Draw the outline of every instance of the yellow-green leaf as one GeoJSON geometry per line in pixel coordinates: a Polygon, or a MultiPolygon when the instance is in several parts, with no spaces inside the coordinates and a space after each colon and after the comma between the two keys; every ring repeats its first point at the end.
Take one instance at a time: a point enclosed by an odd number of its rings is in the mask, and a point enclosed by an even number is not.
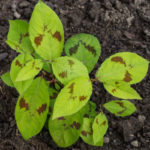
{"type": "Polygon", "coordinates": [[[141,100],[142,99],[138,93],[128,84],[124,84],[126,83],[115,81],[117,82],[114,82],[104,83],[104,88],[112,95],[119,98],[128,99],[137,99],[141,100]]]}
{"type": "Polygon", "coordinates": [[[22,53],[23,54],[18,55],[13,61],[11,65],[10,74],[11,79],[15,87],[19,93],[20,94],[24,93],[31,84],[33,80],[34,79],[30,79],[25,81],[16,81],[17,76],[20,71],[25,65],[27,62],[33,60],[33,58],[30,54],[26,54],[22,53]]]}
{"type": "Polygon", "coordinates": [[[117,116],[122,116],[122,117],[131,115],[133,113],[136,111],[136,108],[134,104],[129,101],[125,100],[114,100],[109,102],[108,102],[104,104],[104,107],[109,111],[117,116]]]}
{"type": "Polygon", "coordinates": [[[62,52],[64,44],[64,33],[62,24],[60,20],[54,11],[41,1],[39,1],[36,5],[33,11],[29,24],[29,32],[31,41],[34,48],[38,55],[39,54],[43,59],[47,60],[51,60],[55,58],[60,56],[62,52]]]}
{"type": "Polygon", "coordinates": [[[40,71],[42,69],[43,63],[40,59],[32,59],[34,60],[30,60],[30,61],[26,63],[24,67],[22,67],[17,76],[16,81],[24,81],[35,77],[40,71]]]}
{"type": "Polygon", "coordinates": [[[92,125],[94,120],[91,118],[84,118],[82,127],[81,131],[80,136],[84,142],[90,145],[95,146],[103,146],[103,137],[102,139],[98,139],[97,143],[95,145],[93,138],[93,132],[92,125]]]}
{"type": "Polygon", "coordinates": [[[56,99],[55,106],[54,104],[53,119],[59,118],[58,117],[71,115],[79,111],[82,107],[86,105],[92,93],[92,85],[90,79],[86,77],[80,77],[70,82],[61,90],[56,99]]]}
{"type": "Polygon", "coordinates": [[[101,66],[98,70],[96,77],[103,83],[111,81],[122,81],[129,84],[134,84],[140,82],[146,75],[148,70],[149,62],[149,61],[143,58],[135,53],[127,52],[119,52],[121,53],[117,53],[111,56],[103,62],[101,66]]]}
{"type": "Polygon", "coordinates": [[[24,94],[19,97],[17,103],[15,111],[15,117],[18,129],[25,140],[27,140],[33,136],[39,133],[42,129],[45,123],[47,116],[49,108],[49,95],[47,86],[44,80],[45,79],[37,78],[32,83],[30,87],[26,90],[24,94]]]}
{"type": "Polygon", "coordinates": [[[94,144],[96,144],[101,140],[102,140],[108,128],[108,121],[105,115],[101,112],[101,113],[96,116],[93,123],[92,127],[93,131],[93,136],[94,144]]]}
{"type": "Polygon", "coordinates": [[[70,116],[62,116],[54,120],[52,120],[52,116],[49,120],[49,131],[52,137],[55,142],[59,147],[63,147],[64,148],[70,146],[75,143],[78,139],[80,135],[81,128],[83,120],[83,116],[80,113],[80,111],[70,116]]]}
{"type": "Polygon", "coordinates": [[[32,46],[31,42],[29,38],[28,28],[29,26],[27,22],[23,20],[10,20],[9,22],[10,26],[9,31],[7,38],[7,41],[6,42],[10,47],[18,52],[22,53],[23,52],[30,52],[30,53],[34,51],[34,50],[32,46]]]}
{"type": "Polygon", "coordinates": [[[7,72],[5,73],[0,77],[5,84],[11,87],[14,87],[13,83],[10,76],[10,72],[7,72]]]}
{"type": "Polygon", "coordinates": [[[88,75],[88,71],[86,67],[78,60],[74,58],[66,56],[62,57],[60,57],[55,59],[52,63],[52,68],[53,72],[58,80],[63,84],[65,84],[65,85],[72,80],[78,77],[82,77],[82,76],[86,77],[90,76],[88,75]]]}

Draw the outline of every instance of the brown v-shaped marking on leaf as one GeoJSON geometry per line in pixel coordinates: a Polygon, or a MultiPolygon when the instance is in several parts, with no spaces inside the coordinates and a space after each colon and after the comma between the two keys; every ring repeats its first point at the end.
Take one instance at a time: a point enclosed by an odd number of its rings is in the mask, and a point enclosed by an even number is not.
{"type": "Polygon", "coordinates": [[[43,39],[43,35],[41,33],[39,36],[35,37],[34,42],[38,48],[39,45],[40,46],[43,39]]]}
{"type": "Polygon", "coordinates": [[[39,115],[45,111],[47,106],[47,104],[42,104],[42,106],[37,109],[37,111],[39,115]]]}
{"type": "Polygon", "coordinates": [[[87,97],[88,96],[80,96],[79,99],[80,101],[84,101],[87,97]]]}
{"type": "Polygon", "coordinates": [[[25,108],[27,110],[29,110],[29,106],[28,103],[26,103],[24,98],[21,98],[19,103],[20,109],[25,108]]]}
{"type": "Polygon", "coordinates": [[[82,133],[81,134],[86,137],[87,137],[88,133],[88,132],[84,130],[80,132],[82,133]]]}
{"type": "Polygon", "coordinates": [[[68,63],[71,68],[74,64],[75,63],[71,60],[68,60],[68,63]]]}
{"type": "Polygon", "coordinates": [[[70,48],[69,51],[70,55],[72,55],[76,53],[77,53],[78,48],[79,46],[79,42],[78,44],[70,48]]]}
{"type": "Polygon", "coordinates": [[[61,35],[59,31],[56,31],[53,35],[54,39],[55,38],[60,42],[61,42],[61,38],[62,40],[61,35]]]}
{"type": "Polygon", "coordinates": [[[132,80],[131,75],[127,70],[124,78],[123,81],[128,82],[130,82],[132,80]]]}
{"type": "Polygon", "coordinates": [[[126,64],[122,57],[118,56],[114,56],[116,57],[112,57],[111,60],[112,61],[114,62],[124,64],[122,65],[126,66],[126,64]]]}
{"type": "Polygon", "coordinates": [[[59,77],[64,78],[68,77],[67,76],[67,71],[62,71],[64,72],[59,73],[59,77]]]}
{"type": "Polygon", "coordinates": [[[16,60],[15,65],[21,68],[22,66],[22,64],[18,61],[20,60],[16,60]]]}
{"type": "Polygon", "coordinates": [[[73,82],[68,88],[70,89],[69,93],[72,94],[73,94],[74,88],[75,83],[73,82]]]}
{"type": "Polygon", "coordinates": [[[70,125],[73,129],[74,126],[77,130],[80,129],[80,123],[79,123],[75,121],[72,121],[74,122],[70,125]]]}
{"type": "Polygon", "coordinates": [[[59,117],[58,120],[67,120],[63,117],[59,117]]]}

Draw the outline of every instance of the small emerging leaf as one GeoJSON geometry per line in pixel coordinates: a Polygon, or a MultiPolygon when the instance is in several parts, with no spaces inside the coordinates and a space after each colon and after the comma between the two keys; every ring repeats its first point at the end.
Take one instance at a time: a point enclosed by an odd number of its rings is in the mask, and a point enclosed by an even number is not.
{"type": "Polygon", "coordinates": [[[39,54],[43,59],[47,60],[51,60],[55,58],[60,56],[62,52],[64,44],[64,33],[62,24],[60,20],[54,11],[41,1],[39,1],[36,5],[34,9],[30,20],[29,27],[29,32],[31,41],[34,48],[38,55],[39,54]]]}
{"type": "Polygon", "coordinates": [[[70,116],[62,116],[54,120],[52,120],[52,116],[49,120],[49,131],[53,139],[59,147],[63,147],[64,148],[70,146],[75,143],[78,139],[80,135],[81,128],[83,119],[83,117],[80,113],[80,111],[78,112],[77,113],[70,116]]]}
{"type": "Polygon", "coordinates": [[[98,139],[97,143],[95,144],[93,140],[93,128],[92,130],[93,119],[91,118],[84,118],[83,123],[82,129],[80,135],[80,136],[84,142],[90,145],[95,146],[103,146],[103,137],[102,139],[98,139]]]}
{"type": "Polygon", "coordinates": [[[96,116],[93,123],[92,127],[93,131],[93,136],[94,144],[96,144],[101,140],[102,140],[108,128],[108,121],[105,115],[101,112],[101,113],[96,116]]]}
{"type": "Polygon", "coordinates": [[[62,57],[60,57],[55,59],[52,63],[52,68],[53,72],[58,80],[63,84],[65,84],[65,85],[72,80],[78,77],[82,77],[83,76],[88,77],[89,75],[88,76],[88,71],[86,67],[79,61],[76,59],[66,56],[62,57]]]}
{"type": "Polygon", "coordinates": [[[28,27],[29,26],[27,22],[22,20],[10,20],[9,22],[10,26],[9,31],[7,38],[7,41],[6,42],[10,47],[18,52],[30,52],[30,53],[34,51],[33,46],[32,48],[31,42],[29,38],[28,27]]]}
{"type": "Polygon", "coordinates": [[[112,101],[111,101],[107,103],[104,104],[104,107],[109,111],[117,116],[122,116],[122,117],[131,115],[133,113],[136,111],[136,108],[134,104],[126,100],[114,100],[112,101]]]}
{"type": "Polygon", "coordinates": [[[46,62],[43,58],[38,55],[39,54],[34,53],[35,58],[37,59],[41,59],[43,61],[43,65],[42,69],[49,73],[53,72],[52,71],[52,67],[50,62],[46,62]]]}
{"type": "Polygon", "coordinates": [[[101,47],[99,42],[97,38],[92,35],[83,33],[75,35],[70,38],[69,38],[65,44],[65,54],[66,52],[67,56],[71,56],[78,59],[79,60],[87,67],[89,72],[91,72],[97,62],[101,52],[101,47]]]}
{"type": "Polygon", "coordinates": [[[43,63],[40,59],[35,59],[33,60],[32,60],[26,63],[24,67],[20,70],[17,76],[16,81],[24,81],[35,77],[40,71],[42,69],[43,63]]]}
{"type": "Polygon", "coordinates": [[[16,81],[17,76],[20,71],[24,66],[27,62],[33,60],[33,58],[30,54],[26,54],[22,53],[23,54],[18,55],[13,61],[11,65],[10,74],[11,79],[15,87],[19,93],[20,94],[24,93],[31,84],[33,80],[34,79],[30,79],[25,81],[16,81]]]}
{"type": "Polygon", "coordinates": [[[1,78],[6,85],[12,87],[14,87],[13,83],[10,76],[10,72],[6,72],[8,73],[4,73],[1,77],[1,78]]]}
{"type": "Polygon", "coordinates": [[[80,77],[68,83],[60,92],[57,97],[54,107],[53,115],[53,119],[55,119],[62,116],[66,116],[71,115],[79,111],[82,107],[86,105],[92,93],[92,85],[90,79],[86,77],[80,77]]]}
{"type": "Polygon", "coordinates": [[[128,84],[127,84],[120,82],[117,81],[115,82],[104,83],[104,88],[111,94],[116,97],[126,99],[137,99],[141,100],[142,99],[138,93],[128,84]]]}
{"type": "Polygon", "coordinates": [[[48,89],[44,79],[38,78],[34,80],[31,85],[23,95],[19,97],[17,103],[15,111],[15,117],[17,124],[17,126],[24,139],[27,140],[33,136],[39,133],[42,129],[45,123],[47,116],[49,108],[49,98],[48,89]]]}

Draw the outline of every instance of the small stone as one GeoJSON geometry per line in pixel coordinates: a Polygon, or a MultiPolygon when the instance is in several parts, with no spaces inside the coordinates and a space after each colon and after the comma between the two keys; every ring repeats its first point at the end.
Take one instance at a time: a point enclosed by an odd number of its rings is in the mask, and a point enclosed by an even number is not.
{"type": "Polygon", "coordinates": [[[24,8],[29,6],[31,4],[27,1],[22,1],[19,5],[19,7],[24,8]]]}
{"type": "Polygon", "coordinates": [[[144,32],[146,35],[150,37],[150,31],[147,29],[145,29],[144,32]]]}
{"type": "Polygon", "coordinates": [[[133,141],[131,143],[132,146],[137,147],[139,146],[139,144],[137,140],[133,141]]]}
{"type": "Polygon", "coordinates": [[[140,123],[144,123],[144,122],[146,118],[144,115],[140,115],[139,114],[138,119],[140,123]]]}
{"type": "Polygon", "coordinates": [[[134,16],[130,16],[132,17],[127,18],[128,27],[130,27],[132,24],[133,19],[134,21],[134,16]]]}
{"type": "Polygon", "coordinates": [[[104,137],[104,143],[106,144],[110,142],[110,141],[109,137],[104,137]]]}
{"type": "Polygon", "coordinates": [[[16,11],[14,12],[14,16],[18,19],[22,16],[16,11]]]}

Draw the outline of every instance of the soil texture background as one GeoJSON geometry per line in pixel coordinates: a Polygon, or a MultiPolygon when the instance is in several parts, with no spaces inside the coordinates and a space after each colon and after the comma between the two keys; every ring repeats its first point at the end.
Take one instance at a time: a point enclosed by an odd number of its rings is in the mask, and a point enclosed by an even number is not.
{"type": "MultiPolygon", "coordinates": [[[[100,41],[102,48],[102,52],[99,60],[90,76],[93,77],[97,69],[104,60],[111,55],[117,52],[127,51],[136,53],[149,60],[150,60],[150,0],[42,0],[45,2],[58,14],[64,26],[65,34],[65,39],[77,33],[89,33],[95,35],[100,41]]],[[[142,82],[133,86],[139,93],[143,99],[142,101],[133,100],[133,101],[137,107],[137,111],[132,116],[123,118],[117,117],[106,112],[109,122],[109,129],[104,139],[104,146],[101,148],[87,145],[80,139],[72,146],[65,150],[150,150],[150,68],[148,74],[142,82]]],[[[14,117],[14,111],[18,95],[15,89],[7,87],[0,79],[0,150],[61,150],[52,140],[47,130],[43,129],[41,133],[28,141],[24,141],[19,132],[16,126],[16,123],[14,117]]],[[[0,75],[8,71],[9,71],[11,62],[17,55],[17,53],[9,48],[5,43],[9,27],[8,20],[19,19],[23,19],[29,21],[32,11],[37,0],[0,0],[0,75]]],[[[101,83],[93,83],[93,94],[91,99],[99,106],[102,101],[108,101],[116,99],[107,93],[101,83]]]]}

